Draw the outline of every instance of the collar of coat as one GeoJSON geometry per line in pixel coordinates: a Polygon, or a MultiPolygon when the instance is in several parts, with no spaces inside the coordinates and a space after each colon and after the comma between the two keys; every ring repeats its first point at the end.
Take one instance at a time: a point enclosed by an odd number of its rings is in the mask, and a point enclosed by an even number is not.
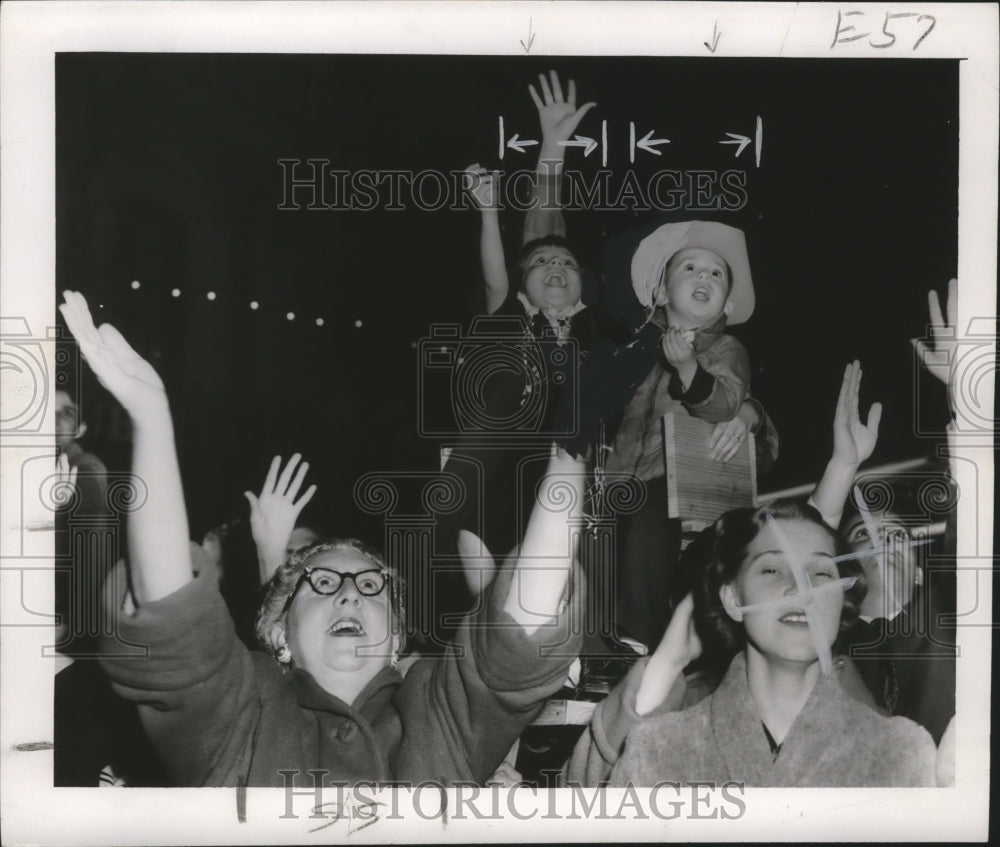
{"type": "Polygon", "coordinates": [[[528,317],[532,318],[540,312],[553,324],[562,319],[570,318],[587,307],[579,300],[573,305],[564,307],[557,309],[554,308],[542,309],[532,304],[524,292],[518,291],[516,295],[523,306],[528,317]]]}
{"type": "Polygon", "coordinates": [[[307,671],[297,668],[288,672],[288,684],[292,687],[299,705],[303,708],[334,713],[352,717],[363,716],[369,723],[373,720],[402,681],[402,677],[396,669],[387,665],[379,671],[359,693],[353,704],[349,704],[322,688],[312,675],[307,671]]]}
{"type": "MultiPolygon", "coordinates": [[[[724,312],[709,324],[685,332],[685,336],[693,346],[696,352],[700,352],[709,347],[716,341],[720,334],[724,334],[727,327],[727,319],[724,312]]],[[[645,325],[651,325],[657,328],[660,333],[665,332],[668,327],[665,310],[656,309],[651,312],[645,325]]],[[[656,339],[659,341],[659,334],[656,339]]]]}
{"type": "Polygon", "coordinates": [[[733,660],[722,683],[711,699],[710,720],[721,756],[727,762],[727,772],[743,774],[747,785],[793,785],[799,783],[804,774],[820,773],[841,756],[840,746],[853,735],[848,719],[847,697],[835,677],[821,675],[807,701],[782,741],[780,753],[774,757],[762,725],[760,714],[749,688],[745,655],[742,651],[733,660]]]}

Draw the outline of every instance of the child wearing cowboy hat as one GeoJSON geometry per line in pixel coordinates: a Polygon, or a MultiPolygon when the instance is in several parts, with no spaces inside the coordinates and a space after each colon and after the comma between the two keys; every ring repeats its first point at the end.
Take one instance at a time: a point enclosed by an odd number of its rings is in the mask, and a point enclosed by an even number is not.
{"type": "MultiPolygon", "coordinates": [[[[724,331],[729,324],[746,322],[754,308],[754,293],[744,232],[717,222],[695,220],[662,225],[646,235],[632,251],[629,266],[632,288],[646,316],[627,343],[619,347],[603,342],[585,361],[580,379],[584,408],[577,434],[565,447],[571,453],[582,454],[595,439],[601,423],[621,419],[604,466],[607,474],[626,474],[646,484],[646,499],[639,511],[619,518],[615,620],[619,638],[645,645],[657,643],[671,614],[661,599],[670,595],[671,570],[680,552],[679,522],[664,520],[667,498],[660,422],[666,413],[679,410],[713,423],[731,420],[749,396],[750,361],[745,346],[724,331]]],[[[611,278],[616,269],[613,261],[605,274],[611,278]]],[[[616,256],[612,244],[607,256],[616,256]]]]}

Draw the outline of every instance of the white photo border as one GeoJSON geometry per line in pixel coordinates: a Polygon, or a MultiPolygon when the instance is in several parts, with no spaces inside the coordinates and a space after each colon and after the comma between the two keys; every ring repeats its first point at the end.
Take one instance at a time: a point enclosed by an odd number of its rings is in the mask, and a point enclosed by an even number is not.
{"type": "MultiPolygon", "coordinates": [[[[485,55],[524,54],[530,21],[532,55],[708,56],[704,43],[717,23],[726,30],[716,56],[840,58],[958,58],[960,67],[959,327],[996,314],[998,11],[994,4],[659,3],[293,2],[28,2],[3,4],[0,22],[0,78],[2,181],[0,188],[0,316],[25,318],[30,328],[50,326],[55,312],[55,55],[61,52],[404,53],[485,55]],[[865,38],[830,48],[837,14],[857,10],[876,22],[892,11],[934,16],[936,30],[915,50],[901,39],[889,48],[875,50],[865,38]]],[[[956,785],[948,789],[748,789],[742,797],[746,813],[732,819],[570,819],[568,793],[553,797],[521,789],[500,820],[455,820],[412,812],[411,796],[399,800],[400,816],[350,831],[347,820],[313,832],[316,822],[297,804],[298,820],[281,819],[286,800],[281,790],[249,789],[245,797],[245,822],[239,822],[234,789],[134,789],[126,792],[52,788],[52,669],[40,655],[53,630],[35,626],[3,626],[0,673],[2,818],[7,842],[40,844],[321,843],[348,837],[359,842],[580,841],[655,840],[985,840],[988,830],[990,699],[992,604],[989,580],[979,580],[977,608],[959,634],[956,785]]],[[[20,498],[19,469],[30,458],[53,455],[53,446],[7,436],[2,447],[3,538],[9,541],[25,524],[43,528],[47,518],[42,503],[10,508],[20,498]]],[[[975,514],[959,506],[959,567],[993,566],[991,507],[975,514]]],[[[979,488],[974,503],[993,504],[993,439],[959,443],[959,488],[979,488]]],[[[2,559],[2,619],[17,621],[23,585],[16,560],[2,559]]],[[[623,789],[608,789],[608,809],[620,808],[623,789]]],[[[31,607],[44,607],[45,598],[32,598],[31,607]]]]}

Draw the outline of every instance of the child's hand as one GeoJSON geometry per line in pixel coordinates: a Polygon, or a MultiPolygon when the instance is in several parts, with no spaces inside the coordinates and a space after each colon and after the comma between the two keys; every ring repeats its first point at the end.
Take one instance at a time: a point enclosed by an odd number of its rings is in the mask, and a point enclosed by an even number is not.
{"type": "Polygon", "coordinates": [[[543,74],[538,75],[542,96],[540,96],[533,85],[529,85],[529,92],[538,111],[542,137],[540,159],[558,158],[561,162],[565,147],[560,146],[559,142],[570,140],[582,118],[597,103],[589,102],[577,108],[575,82],[569,80],[568,97],[564,99],[558,76],[555,71],[550,71],[551,87],[543,74]]]}
{"type": "Polygon", "coordinates": [[[105,323],[98,329],[95,325],[85,298],[80,292],[64,291],[64,302],[59,308],[84,357],[101,383],[127,411],[133,421],[143,421],[169,412],[163,382],[150,364],[137,353],[113,326],[105,323]]]}
{"type": "Polygon", "coordinates": [[[662,348],[668,362],[678,369],[695,361],[695,357],[693,345],[688,339],[685,331],[676,327],[670,327],[665,332],[662,341],[662,348]]]}
{"type": "Polygon", "coordinates": [[[874,403],[869,410],[867,424],[862,424],[859,415],[859,393],[862,375],[861,366],[857,360],[846,366],[837,403],[834,420],[834,441],[833,460],[841,464],[856,466],[870,457],[875,448],[882,409],[881,403],[874,403]]]}
{"type": "Polygon", "coordinates": [[[302,462],[293,480],[292,476],[302,456],[297,452],[289,460],[279,479],[281,456],[274,457],[260,494],[256,496],[250,491],[243,492],[250,505],[250,520],[252,533],[263,569],[268,570],[267,577],[284,561],[285,549],[299,514],[316,493],[317,485],[311,485],[299,499],[295,500],[309,467],[308,462],[302,462]]]}
{"type": "Polygon", "coordinates": [[[740,449],[754,426],[759,422],[751,404],[743,403],[738,412],[731,420],[716,424],[709,438],[708,445],[710,452],[710,456],[713,460],[728,463],[740,449]]]}
{"type": "Polygon", "coordinates": [[[477,163],[466,167],[463,179],[463,184],[475,201],[480,211],[494,210],[498,209],[499,171],[488,172],[485,168],[477,163]]]}

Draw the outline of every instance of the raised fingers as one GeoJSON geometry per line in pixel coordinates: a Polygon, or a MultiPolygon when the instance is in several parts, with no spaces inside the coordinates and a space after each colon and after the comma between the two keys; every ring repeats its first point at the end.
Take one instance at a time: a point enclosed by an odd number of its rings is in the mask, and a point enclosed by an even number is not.
{"type": "Polygon", "coordinates": [[[958,280],[954,278],[949,281],[946,307],[948,323],[950,327],[957,332],[958,286],[958,280]]]}
{"type": "Polygon", "coordinates": [[[550,74],[551,84],[553,96],[556,102],[563,102],[564,100],[561,85],[557,73],[551,69],[550,74]]]}
{"type": "Polygon", "coordinates": [[[310,502],[317,490],[317,486],[313,483],[304,493],[300,499],[294,504],[300,511],[310,502]]]}
{"type": "Polygon", "coordinates": [[[877,436],[883,409],[881,402],[873,403],[869,411],[866,427],[871,431],[873,435],[877,436]]]}
{"type": "Polygon", "coordinates": [[[944,329],[945,324],[938,295],[935,290],[928,291],[928,301],[929,311],[932,327],[932,331],[936,337],[939,332],[944,329]]]}
{"type": "Polygon", "coordinates": [[[553,100],[552,92],[546,79],[544,74],[539,74],[539,80],[544,102],[547,105],[551,104],[553,100]]]}
{"type": "Polygon", "coordinates": [[[296,453],[291,456],[288,462],[278,481],[276,491],[277,493],[282,494],[287,493],[292,475],[301,458],[301,454],[296,453]]]}
{"type": "Polygon", "coordinates": [[[86,349],[91,349],[101,342],[86,300],[83,295],[78,292],[67,290],[64,294],[64,302],[59,307],[70,331],[86,355],[86,349]]]}
{"type": "Polygon", "coordinates": [[[281,456],[276,455],[273,458],[264,483],[261,494],[270,493],[274,491],[281,463],[281,456]]]}
{"type": "Polygon", "coordinates": [[[294,499],[297,495],[309,468],[309,462],[302,462],[290,486],[285,493],[287,497],[294,499]]]}
{"type": "Polygon", "coordinates": [[[540,110],[543,108],[544,104],[533,85],[529,83],[529,93],[537,109],[540,110]]]}

